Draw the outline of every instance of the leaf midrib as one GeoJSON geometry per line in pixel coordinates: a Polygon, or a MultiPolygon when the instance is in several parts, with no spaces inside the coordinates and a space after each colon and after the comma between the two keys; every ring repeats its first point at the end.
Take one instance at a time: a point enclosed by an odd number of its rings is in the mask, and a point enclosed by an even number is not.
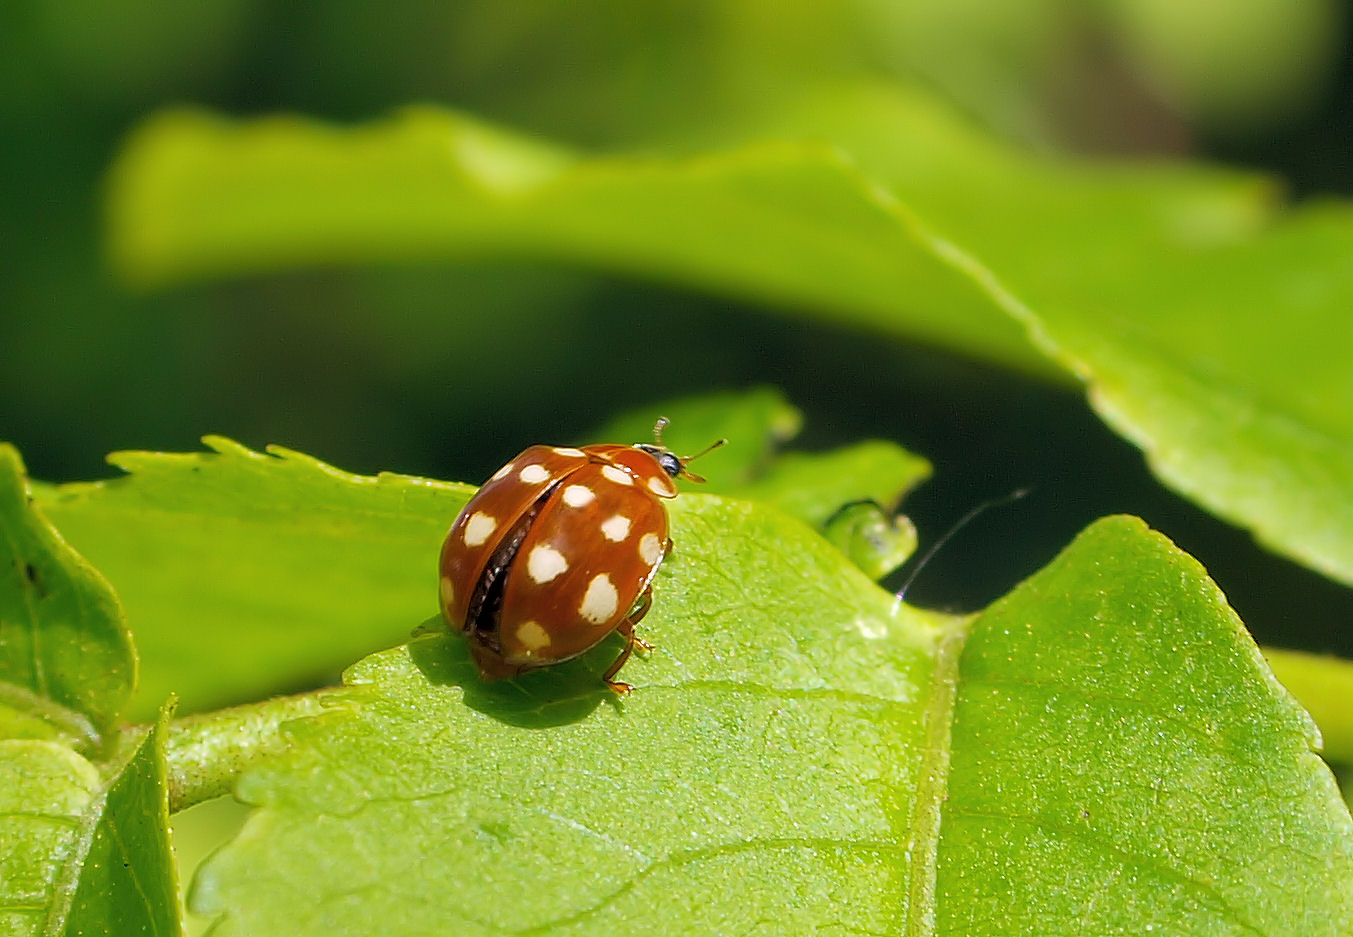
{"type": "Polygon", "coordinates": [[[936,645],[935,663],[922,715],[924,738],[919,766],[920,772],[906,853],[910,860],[907,869],[907,910],[903,933],[908,937],[931,937],[935,932],[935,915],[937,864],[942,812],[949,776],[952,722],[957,697],[959,661],[975,615],[956,621],[945,630],[936,645]]]}

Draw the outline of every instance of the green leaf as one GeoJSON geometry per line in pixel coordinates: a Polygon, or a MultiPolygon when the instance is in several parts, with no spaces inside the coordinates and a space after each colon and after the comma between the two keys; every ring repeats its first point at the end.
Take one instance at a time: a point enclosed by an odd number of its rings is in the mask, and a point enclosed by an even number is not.
{"type": "Polygon", "coordinates": [[[895,514],[904,494],[930,474],[929,463],[890,442],[875,439],[826,453],[788,453],[775,461],[763,475],[746,485],[725,487],[727,494],[769,503],[816,527],[873,579],[880,579],[897,569],[909,558],[918,543],[915,528],[909,519],[895,514]]]}
{"type": "Polygon", "coordinates": [[[25,689],[6,683],[0,683],[0,739],[29,739],[55,741],[77,750],[92,754],[104,750],[110,739],[103,738],[84,714],[68,709],[25,689]]]}
{"type": "Polygon", "coordinates": [[[178,934],[180,929],[175,870],[169,844],[163,745],[168,710],[121,762],[109,767],[106,781],[97,766],[63,745],[35,740],[0,741],[0,843],[0,933],[19,935],[98,934],[178,934]]]}
{"type": "Polygon", "coordinates": [[[1347,703],[1353,696],[1353,662],[1333,657],[1267,647],[1263,651],[1265,659],[1279,679],[1300,701],[1313,717],[1321,732],[1323,754],[1328,761],[1344,766],[1353,766],[1353,710],[1347,703]]]}
{"type": "MultiPolygon", "coordinates": [[[[459,637],[430,637],[364,661],[349,673],[355,713],[297,723],[290,755],[245,777],[237,791],[247,800],[274,806],[253,818],[238,846],[212,860],[196,883],[193,906],[206,912],[229,910],[222,932],[336,933],[434,931],[474,934],[562,921],[593,934],[616,914],[643,911],[669,932],[700,913],[699,904],[730,878],[784,885],[771,902],[785,932],[799,932],[821,912],[821,881],[837,881],[835,898],[862,907],[876,903],[892,875],[876,854],[896,852],[907,818],[878,797],[914,777],[921,748],[920,718],[935,632],[905,610],[894,618],[891,597],[877,590],[835,550],[784,515],[745,504],[689,494],[671,509],[678,549],[658,574],[656,602],[642,630],[659,648],[622,672],[640,687],[624,704],[611,699],[598,677],[617,649],[612,641],[580,661],[526,675],[512,684],[480,684],[459,637]],[[312,787],[303,776],[324,763],[346,765],[312,787]],[[245,845],[266,840],[269,861],[245,845]],[[428,890],[428,883],[455,880],[456,888],[428,890]],[[853,884],[840,874],[857,869],[853,884]]],[[[730,933],[723,926],[703,926],[700,933],[730,933]]]]}
{"type": "Polygon", "coordinates": [[[803,415],[778,388],[760,387],[744,391],[703,394],[664,402],[657,413],[651,407],[629,410],[605,422],[580,443],[649,442],[656,419],[665,416],[671,421],[662,432],[665,445],[682,455],[697,453],[721,438],[729,442],[700,459],[695,469],[708,479],[701,491],[723,494],[764,472],[775,457],[779,447],[796,437],[802,428],[803,415]]]}
{"type": "Polygon", "coordinates": [[[1200,565],[1134,518],[1109,518],[1091,527],[1059,558],[977,619],[958,663],[936,881],[938,933],[966,933],[990,924],[995,906],[1010,931],[1052,933],[1341,934],[1353,927],[1353,826],[1328,769],[1314,752],[1316,726],[1271,674],[1240,622],[1200,565]],[[1004,904],[1012,892],[1042,896],[1040,903],[1004,904]],[[1057,931],[1040,927],[1047,912],[1066,923],[1057,931]]]}
{"type": "Polygon", "coordinates": [[[185,112],[162,115],[134,137],[117,165],[110,206],[112,250],[130,276],[150,282],[319,262],[503,255],[544,257],[669,281],[938,344],[1056,379],[1085,381],[1094,407],[1113,428],[1140,446],[1163,481],[1218,515],[1249,528],[1267,545],[1342,582],[1353,584],[1353,413],[1352,322],[1353,278],[1345,248],[1353,236],[1353,209],[1342,202],[1276,215],[1273,183],[1251,176],[1183,165],[1109,164],[1030,156],[990,139],[923,94],[895,86],[860,84],[821,89],[702,133],[709,152],[683,159],[587,158],[453,114],[423,109],[349,131],[286,118],[236,125],[185,112]]]}
{"type": "MultiPolygon", "coordinates": [[[[405,641],[416,624],[437,613],[435,563],[443,536],[474,488],[390,474],[355,476],[308,457],[275,446],[267,456],[212,436],[210,454],[119,453],[110,460],[132,474],[105,482],[66,485],[45,493],[44,506],[66,535],[112,579],[135,627],[143,666],[136,710],[145,714],[159,697],[179,693],[186,713],[246,700],[298,686],[335,681],[342,666],[370,652],[405,641]]],[[[776,391],[763,390],[673,403],[672,418],[708,444],[711,430],[735,432],[732,463],[715,462],[724,450],[710,455],[711,487],[719,487],[725,469],[736,479],[750,450],[759,469],[775,468],[768,440],[797,428],[798,415],[776,391]]],[[[864,496],[894,502],[927,465],[888,443],[862,448],[856,460],[830,455],[816,473],[808,461],[796,475],[801,493],[782,483],[775,497],[817,508],[864,496]]],[[[604,438],[626,441],[651,436],[652,415],[640,432],[618,426],[604,438]]],[[[526,444],[508,443],[504,460],[526,444]]]]}
{"type": "Polygon", "coordinates": [[[436,611],[436,558],[442,537],[473,488],[389,474],[372,477],[350,475],[307,456],[274,447],[268,456],[211,436],[212,454],[119,453],[110,460],[132,475],[104,482],[62,486],[45,507],[69,538],[114,581],[136,631],[144,670],[137,710],[145,713],[157,695],[180,694],[187,712],[264,695],[303,681],[323,683],[356,657],[407,639],[412,627],[436,611]]]}
{"type": "Polygon", "coordinates": [[[895,602],[804,526],[768,508],[692,494],[673,507],[675,534],[683,545],[662,568],[643,633],[657,648],[622,672],[638,689],[620,702],[598,684],[616,642],[580,660],[493,685],[479,682],[460,638],[430,636],[366,660],[349,671],[346,710],[293,724],[289,753],[246,774],[236,791],[258,809],[237,841],[206,864],[194,886],[193,906],[221,916],[217,933],[592,933],[615,931],[750,933],[852,932],[1102,934],[1176,929],[1186,933],[1344,934],[1353,923],[1353,825],[1326,768],[1310,748],[1314,726],[1266,670],[1252,643],[1199,566],[1133,518],[1096,524],[1048,568],[977,619],[925,617],[895,602]]]}
{"type": "Polygon", "coordinates": [[[165,739],[172,706],[165,706],[158,721],[108,786],[83,861],[79,881],[73,893],[66,932],[77,934],[107,933],[168,935],[181,933],[176,870],[169,840],[168,791],[165,762],[165,739]]]}
{"type": "MultiPolygon", "coordinates": [[[[136,657],[115,596],[104,578],[67,545],[34,506],[27,491],[22,462],[13,447],[0,444],[0,700],[33,718],[46,719],[91,743],[112,727],[131,695],[136,679],[136,657]]],[[[19,729],[16,716],[4,720],[15,733],[29,736],[35,728],[19,729]]]]}
{"type": "Polygon", "coordinates": [[[859,501],[845,505],[823,524],[823,535],[843,552],[872,579],[879,580],[900,568],[913,554],[918,544],[918,534],[913,522],[906,516],[893,514],[872,501],[859,501]]]}
{"type": "Polygon", "coordinates": [[[368,126],[346,130],[292,117],[239,124],[184,110],[159,115],[132,138],[113,171],[108,210],[112,258],[129,279],[149,283],[335,261],[356,262],[484,256],[487,252],[546,257],[643,275],[796,308],[828,310],[850,321],[880,325],[908,315],[916,333],[943,339],[959,334],[965,346],[1049,374],[1049,366],[1027,347],[1021,328],[1001,314],[979,286],[940,255],[931,237],[897,201],[858,172],[846,155],[828,144],[775,141],[683,160],[620,157],[589,159],[451,112],[418,107],[368,126]]]}
{"type": "Polygon", "coordinates": [[[1060,357],[1094,375],[1091,400],[1106,422],[1145,451],[1153,470],[1163,481],[1217,515],[1250,528],[1262,543],[1343,583],[1353,585],[1353,415],[1352,319],[1343,312],[1353,306],[1353,271],[1345,245],[1353,239],[1353,207],[1327,204],[1294,212],[1261,239],[1162,259],[1151,284],[1113,283],[1102,321],[1083,316],[1049,315],[1047,327],[1060,357]]]}
{"type": "Polygon", "coordinates": [[[181,810],[230,793],[236,779],[244,770],[285,750],[288,745],[287,724],[303,716],[314,715],[342,708],[345,696],[341,690],[321,690],[305,694],[270,698],[265,701],[188,716],[174,722],[170,728],[167,757],[170,782],[168,798],[170,811],[176,814],[181,810]]]}
{"type": "Polygon", "coordinates": [[[69,884],[63,858],[79,847],[84,817],[97,801],[100,788],[99,769],[64,745],[38,740],[0,740],[0,841],[6,845],[0,852],[0,931],[8,935],[44,934],[53,908],[67,899],[69,884]]]}
{"type": "MultiPolygon", "coordinates": [[[[906,493],[930,475],[930,463],[888,441],[868,441],[825,453],[777,452],[778,448],[798,434],[803,417],[776,389],[762,388],[742,393],[720,393],[674,401],[662,409],[672,422],[664,432],[665,443],[679,453],[696,453],[720,438],[729,443],[702,457],[695,469],[708,479],[701,491],[767,502],[824,531],[832,523],[828,538],[876,580],[902,565],[916,547],[916,532],[907,518],[893,516],[906,493]]],[[[654,415],[648,411],[632,411],[611,421],[591,436],[591,441],[643,440],[654,415]]]]}
{"type": "Polygon", "coordinates": [[[822,526],[845,504],[863,501],[873,502],[889,511],[895,510],[908,490],[931,474],[929,463],[891,442],[872,440],[824,453],[786,453],[753,482],[730,489],[730,493],[738,497],[766,501],[815,526],[822,526]]]}
{"type": "MultiPolygon", "coordinates": [[[[1346,584],[1353,580],[1353,406],[1353,374],[1347,350],[1353,346],[1353,272],[1345,246],[1353,239],[1353,209],[1348,202],[1327,202],[1280,214],[1271,180],[1188,165],[1090,163],[1030,156],[982,135],[921,95],[882,85],[831,89],[735,129],[730,139],[813,136],[832,140],[849,152],[864,172],[905,203],[939,238],[938,247],[981,282],[1010,317],[1026,325],[1031,343],[1087,385],[1091,404],[1112,428],[1144,450],[1153,469],[1164,482],[1218,515],[1252,530],[1268,546],[1346,584]]],[[[899,305],[887,328],[911,333],[913,315],[899,305]]],[[[938,340],[961,346],[963,329],[982,327],[978,319],[938,340]]]]}

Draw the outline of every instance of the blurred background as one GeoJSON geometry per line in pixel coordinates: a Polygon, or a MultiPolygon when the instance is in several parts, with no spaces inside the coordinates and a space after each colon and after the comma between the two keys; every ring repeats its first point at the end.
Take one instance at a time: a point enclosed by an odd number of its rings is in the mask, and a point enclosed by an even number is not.
{"type": "Polygon", "coordinates": [[[894,439],[935,462],[935,477],[902,507],[919,525],[923,548],[978,502],[1029,486],[1031,496],[982,518],[954,539],[911,589],[912,601],[956,610],[978,608],[1042,565],[1092,518],[1120,510],[1138,514],[1203,560],[1261,641],[1353,654],[1353,606],[1349,591],[1275,556],[1156,484],[1137,451],[1103,427],[1074,388],[1053,386],[922,346],[785,318],[707,295],[525,260],[297,272],[144,291],[118,280],[106,263],[101,234],[105,173],[129,132],[161,107],[189,103],[240,116],[292,111],[340,123],[363,121],[415,100],[443,104],[591,152],[667,152],[700,139],[702,126],[824,80],[863,76],[928,86],[985,129],[1032,149],[1102,156],[1192,157],[1275,174],[1293,200],[1353,194],[1353,15],[1335,0],[1016,0],[998,5],[960,0],[792,2],[788,0],[600,1],[559,5],[424,1],[385,5],[351,2],[11,0],[0,7],[0,227],[0,437],[18,444],[34,477],[54,481],[107,477],[104,454],[119,449],[195,450],[203,433],[223,433],[256,448],[275,441],[360,473],[389,470],[476,482],[529,442],[579,442],[609,415],[684,394],[774,384],[806,413],[801,446],[816,450],[870,436],[894,439]]]}

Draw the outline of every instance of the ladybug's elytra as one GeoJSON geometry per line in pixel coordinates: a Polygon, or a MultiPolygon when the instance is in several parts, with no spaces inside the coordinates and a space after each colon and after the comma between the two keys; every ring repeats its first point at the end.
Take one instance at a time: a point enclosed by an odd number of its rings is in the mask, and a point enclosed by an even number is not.
{"type": "Polygon", "coordinates": [[[652,579],[671,545],[663,500],[677,496],[676,477],[703,482],[685,468],[691,460],[725,443],[721,439],[696,456],[678,457],[661,443],[665,417],[654,426],[655,444],[601,445],[574,448],[533,445],[497,471],[465,506],[448,533],[440,557],[440,597],[446,621],[466,634],[474,660],[484,680],[510,678],[525,670],[555,664],[582,655],[614,631],[625,637],[625,647],[603,676],[609,688],[624,696],[633,688],[613,679],[636,646],[652,647],[634,635],[634,627],[652,605],[652,579]]]}

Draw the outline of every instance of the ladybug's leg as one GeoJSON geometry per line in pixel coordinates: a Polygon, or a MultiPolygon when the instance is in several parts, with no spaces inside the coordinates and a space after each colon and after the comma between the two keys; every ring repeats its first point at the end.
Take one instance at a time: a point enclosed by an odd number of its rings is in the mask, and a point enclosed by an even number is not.
{"type": "Polygon", "coordinates": [[[643,651],[649,651],[653,650],[654,645],[633,634],[633,629],[646,614],[652,606],[652,589],[650,585],[639,598],[627,618],[617,629],[623,635],[632,636],[633,644],[643,651]]]}
{"type": "Polygon", "coordinates": [[[652,591],[650,586],[638,599],[634,608],[626,618],[617,626],[616,631],[625,638],[626,643],[620,654],[603,675],[603,679],[612,690],[621,696],[625,696],[633,689],[630,685],[612,680],[630,656],[636,646],[645,651],[652,650],[653,645],[637,636],[634,631],[634,626],[641,620],[652,606],[652,591]]]}
{"type": "Polygon", "coordinates": [[[636,640],[630,623],[626,620],[616,630],[626,638],[625,646],[620,654],[603,675],[603,680],[611,690],[623,697],[629,694],[633,689],[631,685],[616,681],[612,679],[622,667],[631,654],[636,640]]]}

